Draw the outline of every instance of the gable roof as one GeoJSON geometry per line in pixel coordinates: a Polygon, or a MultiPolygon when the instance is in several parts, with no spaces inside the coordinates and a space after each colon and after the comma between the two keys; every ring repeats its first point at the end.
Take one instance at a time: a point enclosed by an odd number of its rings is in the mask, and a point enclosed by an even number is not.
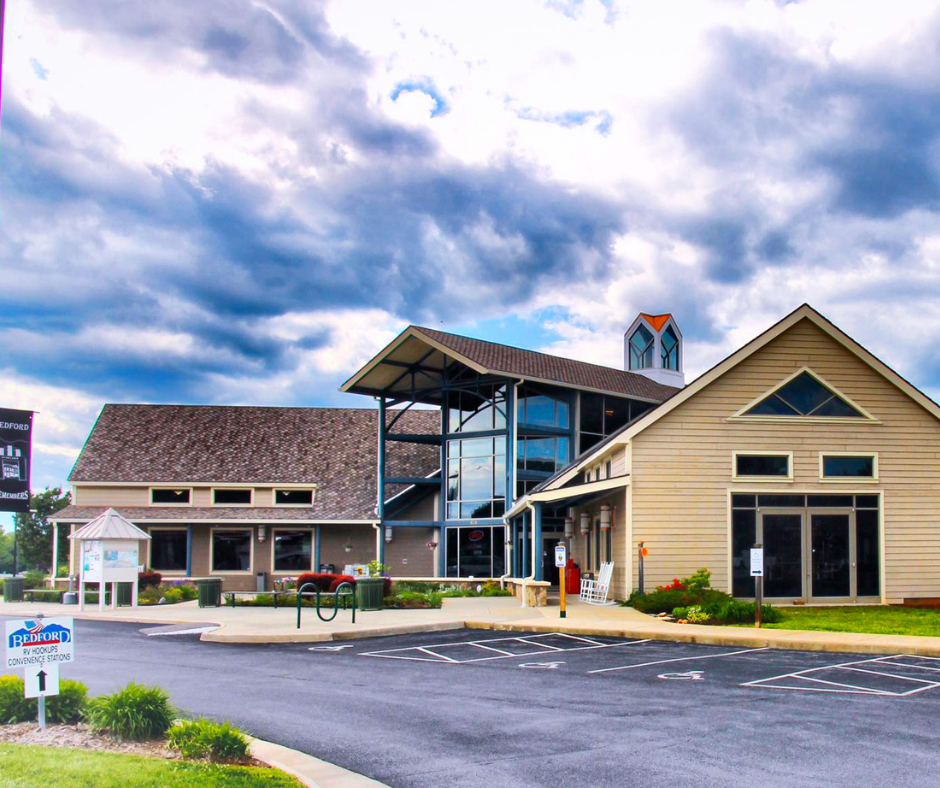
{"type": "MultiPolygon", "coordinates": [[[[616,445],[627,443],[636,435],[643,431],[802,320],[808,320],[911,398],[940,421],[940,405],[904,378],[808,304],[804,304],[704,373],[664,402],[623,427],[537,487],[533,492],[556,488],[564,484],[616,445]]],[[[511,513],[518,509],[520,500],[513,505],[511,513]]]]}
{"type": "Polygon", "coordinates": [[[636,373],[445,332],[434,329],[411,325],[342,386],[340,390],[368,394],[389,393],[399,390],[406,395],[409,381],[402,383],[396,379],[404,374],[403,366],[419,364],[423,383],[434,381],[450,360],[456,360],[483,375],[488,374],[516,378],[629,397],[658,404],[676,392],[676,388],[663,385],[636,373]],[[394,371],[381,370],[383,364],[394,366],[394,371]],[[400,389],[393,388],[400,383],[400,389]]]}
{"type": "MultiPolygon", "coordinates": [[[[309,484],[317,487],[313,506],[300,509],[310,518],[337,519],[374,519],[377,483],[377,444],[378,410],[368,409],[109,404],[104,407],[69,477],[70,483],[163,484],[211,483],[246,484],[309,484]]],[[[390,474],[405,476],[428,476],[440,467],[439,446],[390,441],[387,446],[387,464],[390,474]]],[[[440,434],[440,414],[436,411],[410,410],[402,414],[393,432],[440,434]]],[[[180,512],[192,511],[191,507],[179,507],[180,512]]],[[[56,517],[66,517],[67,509],[56,517]]]]}
{"type": "Polygon", "coordinates": [[[150,536],[129,521],[113,508],[109,508],[100,515],[73,533],[67,538],[77,540],[151,540],[150,536]]]}

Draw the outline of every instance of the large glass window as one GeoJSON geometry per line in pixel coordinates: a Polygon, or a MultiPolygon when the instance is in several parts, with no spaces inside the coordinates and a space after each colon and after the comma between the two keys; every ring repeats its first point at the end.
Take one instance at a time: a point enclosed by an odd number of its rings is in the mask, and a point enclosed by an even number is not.
{"type": "Polygon", "coordinates": [[[155,529],[150,532],[151,539],[150,548],[150,567],[157,571],[185,572],[187,568],[187,547],[188,541],[186,529],[175,529],[171,530],[155,529]]]}
{"type": "Polygon", "coordinates": [[[250,505],[252,502],[252,489],[219,488],[213,489],[213,503],[216,505],[250,505]]]}
{"type": "Polygon", "coordinates": [[[474,389],[469,389],[451,392],[448,398],[448,431],[452,433],[486,431],[506,428],[506,387],[489,385],[474,389]]]}
{"type": "Polygon", "coordinates": [[[678,371],[679,367],[679,340],[672,326],[670,324],[661,335],[661,360],[663,369],[674,370],[678,371]]]}
{"type": "Polygon", "coordinates": [[[251,529],[239,529],[237,530],[214,530],[212,536],[212,570],[216,572],[247,572],[251,570],[251,529]]]}
{"type": "Polygon", "coordinates": [[[312,533],[308,531],[275,531],[273,540],[274,562],[274,570],[295,572],[310,571],[312,566],[312,533]]]}
{"type": "MultiPolygon", "coordinates": [[[[856,515],[857,596],[880,596],[880,576],[879,569],[880,561],[878,515],[877,509],[871,510],[857,509],[856,515]]],[[[857,496],[858,500],[863,497],[857,496]]]]}
{"type": "Polygon", "coordinates": [[[764,559],[764,592],[766,597],[790,597],[799,598],[803,596],[802,575],[802,547],[803,515],[799,513],[788,514],[766,514],[762,516],[764,559]]]}
{"type": "Polygon", "coordinates": [[[735,459],[735,476],[776,477],[790,477],[790,455],[764,455],[736,454],[735,459]]]}
{"type": "Polygon", "coordinates": [[[312,489],[294,489],[275,489],[274,494],[274,499],[275,505],[294,506],[309,506],[313,504],[314,494],[312,489]]]}
{"type": "Polygon", "coordinates": [[[836,455],[824,455],[822,459],[822,472],[823,478],[875,478],[875,459],[873,455],[846,456],[836,455]]]}
{"type": "Polygon", "coordinates": [[[653,353],[654,339],[653,335],[644,325],[640,325],[632,336],[629,342],[629,366],[631,370],[636,369],[647,369],[653,367],[653,353]]]}
{"type": "Polygon", "coordinates": [[[732,592],[734,596],[745,597],[752,597],[755,591],[754,580],[750,573],[750,550],[757,542],[756,533],[756,511],[752,509],[733,510],[732,517],[732,592]]]}
{"type": "Polygon", "coordinates": [[[524,386],[519,393],[517,402],[518,412],[518,420],[519,424],[567,429],[569,425],[569,406],[567,401],[553,397],[524,386]]]}
{"type": "Polygon", "coordinates": [[[649,404],[611,396],[582,392],[580,403],[580,450],[581,454],[650,408],[649,404]]]}
{"type": "Polygon", "coordinates": [[[844,418],[864,418],[863,414],[828,388],[808,372],[803,372],[747,411],[745,415],[831,417],[844,418]]]}
{"type": "Polygon", "coordinates": [[[151,488],[151,503],[163,505],[188,505],[191,501],[191,490],[188,488],[151,488]]]}
{"type": "Polygon", "coordinates": [[[518,470],[523,471],[542,473],[549,475],[568,464],[569,460],[569,439],[565,437],[528,437],[517,440],[518,470]]]}
{"type": "Polygon", "coordinates": [[[472,439],[452,440],[447,444],[448,460],[447,519],[467,519],[499,517],[505,512],[506,475],[505,440],[502,436],[472,439]]]}
{"type": "Polygon", "coordinates": [[[505,574],[505,528],[501,526],[491,527],[471,527],[448,528],[446,532],[447,546],[447,577],[498,577],[505,574]]]}

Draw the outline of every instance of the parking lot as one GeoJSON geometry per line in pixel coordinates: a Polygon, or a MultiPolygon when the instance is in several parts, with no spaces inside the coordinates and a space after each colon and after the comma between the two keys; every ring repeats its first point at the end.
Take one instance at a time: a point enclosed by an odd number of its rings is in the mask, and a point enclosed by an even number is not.
{"type": "Polygon", "coordinates": [[[940,736],[936,723],[940,705],[940,660],[910,657],[749,649],[549,633],[537,634],[467,630],[315,644],[236,645],[201,642],[192,627],[178,627],[179,635],[130,624],[77,621],[76,662],[63,669],[62,676],[86,682],[93,696],[133,681],[163,686],[183,712],[228,720],[262,738],[298,749],[400,788],[593,785],[653,788],[731,788],[744,785],[802,788],[820,785],[849,788],[861,785],[932,788],[940,771],[940,736]]]}
{"type": "Polygon", "coordinates": [[[463,633],[433,639],[407,638],[397,645],[379,641],[383,648],[370,650],[367,645],[331,647],[332,653],[348,652],[364,657],[458,666],[479,665],[530,670],[555,670],[563,673],[630,681],[714,681],[728,688],[867,695],[889,698],[903,698],[940,687],[940,658],[905,655],[856,655],[789,652],[764,648],[740,649],[638,640],[624,640],[557,633],[473,637],[463,633]]]}

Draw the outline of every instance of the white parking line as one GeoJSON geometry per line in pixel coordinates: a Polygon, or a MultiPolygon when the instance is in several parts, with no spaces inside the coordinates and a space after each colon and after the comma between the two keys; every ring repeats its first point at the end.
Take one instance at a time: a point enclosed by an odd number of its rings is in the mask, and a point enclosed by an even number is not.
{"type": "MultiPolygon", "coordinates": [[[[875,670],[871,667],[890,666],[914,669],[923,667],[896,661],[915,658],[910,655],[894,655],[889,656],[852,661],[798,671],[744,683],[739,686],[746,687],[780,689],[801,691],[872,695],[887,697],[904,697],[940,687],[940,682],[927,679],[875,670]],[[920,685],[906,691],[900,692],[873,687],[826,680],[814,674],[833,670],[841,670],[899,680],[920,685]],[[835,689],[774,684],[769,682],[788,681],[793,682],[806,681],[843,688],[835,689]]],[[[934,672],[936,668],[923,668],[934,672]]]]}
{"type": "Polygon", "coordinates": [[[544,655],[549,653],[583,651],[613,648],[650,642],[646,639],[607,644],[581,637],[571,636],[564,633],[543,633],[524,637],[518,636],[492,639],[483,641],[463,641],[452,643],[442,643],[425,646],[402,647],[370,652],[361,652],[357,655],[411,661],[433,662],[451,664],[464,664],[520,657],[544,655]],[[497,652],[495,656],[474,657],[467,659],[455,659],[433,651],[454,646],[469,646],[483,650],[497,652]],[[514,653],[488,645],[507,642],[522,643],[538,650],[514,653]],[[564,638],[579,643],[586,643],[590,645],[567,648],[537,641],[548,637],[564,638]],[[416,651],[428,656],[413,656],[416,651]]]}
{"type": "Polygon", "coordinates": [[[638,664],[606,668],[588,671],[588,674],[596,674],[626,670],[663,664],[678,662],[707,659],[753,653],[770,650],[767,646],[762,648],[750,649],[722,653],[689,657],[674,658],[643,663],[638,664]]]}

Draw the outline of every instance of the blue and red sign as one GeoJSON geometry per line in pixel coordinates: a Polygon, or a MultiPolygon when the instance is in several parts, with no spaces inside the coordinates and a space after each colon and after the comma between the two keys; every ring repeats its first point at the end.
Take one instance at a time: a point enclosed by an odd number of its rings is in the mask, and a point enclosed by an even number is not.
{"type": "Polygon", "coordinates": [[[40,664],[55,664],[74,661],[74,631],[73,618],[57,618],[11,621],[6,623],[6,646],[7,668],[12,668],[40,664]]]}

